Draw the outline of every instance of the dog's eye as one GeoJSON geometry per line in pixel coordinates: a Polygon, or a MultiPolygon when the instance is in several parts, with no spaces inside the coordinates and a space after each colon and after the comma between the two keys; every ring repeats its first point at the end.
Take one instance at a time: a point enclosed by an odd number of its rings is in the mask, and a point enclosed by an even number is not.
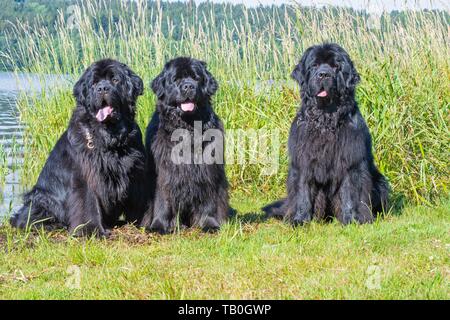
{"type": "Polygon", "coordinates": [[[312,68],[317,68],[318,66],[318,64],[317,63],[313,63],[312,66],[312,68]]]}
{"type": "Polygon", "coordinates": [[[119,83],[119,79],[115,77],[112,79],[112,81],[114,84],[118,84],[119,83]]]}

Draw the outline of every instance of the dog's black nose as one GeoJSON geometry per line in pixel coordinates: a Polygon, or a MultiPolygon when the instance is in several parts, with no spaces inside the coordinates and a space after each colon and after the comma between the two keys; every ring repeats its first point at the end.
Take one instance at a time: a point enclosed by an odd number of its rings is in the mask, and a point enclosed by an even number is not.
{"type": "Polygon", "coordinates": [[[98,83],[97,88],[97,92],[102,93],[108,93],[110,91],[111,87],[111,85],[106,82],[102,81],[98,83]]]}
{"type": "Polygon", "coordinates": [[[191,83],[186,83],[184,84],[183,85],[183,90],[190,90],[194,89],[194,85],[191,83]]]}
{"type": "Polygon", "coordinates": [[[331,78],[333,73],[333,69],[327,64],[321,64],[317,71],[317,77],[321,79],[327,78],[331,78]]]}
{"type": "Polygon", "coordinates": [[[330,72],[322,71],[318,73],[319,78],[324,79],[322,78],[327,78],[331,77],[331,73],[330,72]]]}
{"type": "Polygon", "coordinates": [[[196,82],[195,84],[194,80],[186,79],[181,83],[181,87],[182,91],[187,92],[192,91],[196,89],[196,82]]]}

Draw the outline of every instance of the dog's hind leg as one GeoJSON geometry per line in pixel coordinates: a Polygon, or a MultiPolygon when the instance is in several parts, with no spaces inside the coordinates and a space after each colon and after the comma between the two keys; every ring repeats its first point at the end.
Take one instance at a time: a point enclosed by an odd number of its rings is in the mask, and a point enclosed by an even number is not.
{"type": "Polygon", "coordinates": [[[22,229],[35,228],[43,227],[48,230],[58,229],[63,227],[63,224],[57,221],[55,213],[62,209],[59,204],[51,198],[51,196],[39,190],[34,189],[24,196],[24,204],[16,213],[11,216],[10,220],[10,224],[14,227],[22,229]]]}

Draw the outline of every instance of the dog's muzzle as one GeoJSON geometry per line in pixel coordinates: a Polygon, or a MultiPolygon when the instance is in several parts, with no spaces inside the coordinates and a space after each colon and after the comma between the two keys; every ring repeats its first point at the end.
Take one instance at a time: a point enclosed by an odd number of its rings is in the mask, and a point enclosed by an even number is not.
{"type": "Polygon", "coordinates": [[[196,91],[198,86],[197,81],[194,80],[190,78],[186,79],[184,79],[180,84],[180,90],[183,96],[184,96],[188,99],[193,99],[195,96],[196,91]]]}
{"type": "Polygon", "coordinates": [[[333,86],[335,75],[335,73],[333,69],[327,64],[321,64],[315,73],[314,77],[315,79],[316,85],[316,89],[315,89],[317,97],[324,98],[328,97],[333,86]]]}

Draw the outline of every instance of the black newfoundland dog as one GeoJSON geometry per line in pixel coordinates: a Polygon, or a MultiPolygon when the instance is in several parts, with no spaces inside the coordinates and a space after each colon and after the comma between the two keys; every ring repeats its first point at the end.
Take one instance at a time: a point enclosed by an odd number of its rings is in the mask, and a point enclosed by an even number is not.
{"type": "Polygon", "coordinates": [[[334,216],[344,225],[352,222],[365,223],[373,221],[375,213],[387,208],[389,187],[387,181],[374,164],[370,133],[355,101],[355,88],[360,78],[349,56],[344,49],[335,44],[323,44],[308,48],[291,75],[301,86],[302,105],[292,123],[288,143],[290,162],[287,183],[288,198],[276,202],[263,208],[268,216],[284,217],[295,225],[301,225],[315,219],[329,218],[334,216]]]}
{"type": "MultiPolygon", "coordinates": [[[[212,128],[223,137],[223,125],[212,109],[211,98],[218,88],[217,82],[208,71],[204,62],[187,57],[179,57],[168,62],[161,73],[153,80],[151,86],[158,99],[155,112],[147,129],[146,140],[148,178],[151,182],[156,174],[156,185],[152,186],[155,192],[153,207],[144,219],[143,224],[148,230],[163,234],[173,232],[178,222],[182,225],[188,227],[195,226],[207,231],[216,231],[228,216],[228,186],[223,161],[209,162],[197,157],[204,154],[217,140],[205,138],[212,128]],[[177,146],[184,142],[184,150],[178,152],[177,146]],[[184,161],[180,161],[179,156],[185,156],[184,161]],[[196,139],[200,139],[200,144],[195,144],[196,139]]],[[[217,152],[223,154],[223,144],[217,143],[212,153],[217,152]]]]}
{"type": "Polygon", "coordinates": [[[33,225],[42,226],[48,228],[67,227],[72,234],[85,235],[95,234],[101,236],[108,235],[109,229],[116,224],[120,216],[124,213],[127,221],[135,221],[139,223],[145,208],[146,197],[142,194],[144,179],[145,154],[141,132],[135,121],[136,100],[143,92],[143,81],[125,65],[115,60],[105,59],[91,65],[75,85],[73,92],[77,105],[74,111],[67,130],[61,136],[48,158],[35,186],[24,197],[23,207],[9,220],[13,226],[23,228],[33,225]]]}

